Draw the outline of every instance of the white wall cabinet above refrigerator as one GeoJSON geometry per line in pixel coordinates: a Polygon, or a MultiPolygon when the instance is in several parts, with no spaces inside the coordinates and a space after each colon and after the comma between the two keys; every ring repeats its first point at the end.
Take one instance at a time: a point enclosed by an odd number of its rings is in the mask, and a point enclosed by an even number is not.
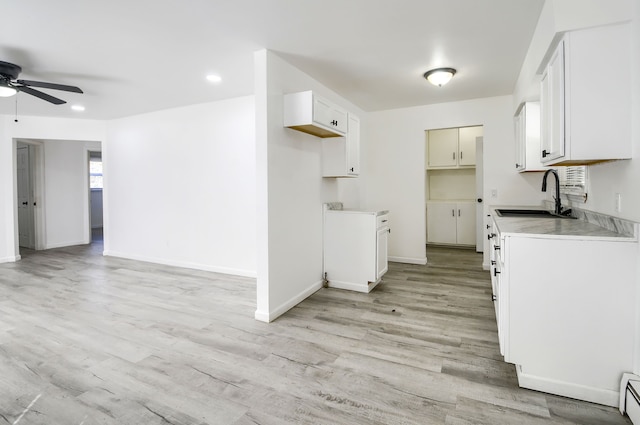
{"type": "Polygon", "coordinates": [[[337,137],[346,136],[348,126],[347,119],[347,112],[325,99],[315,94],[311,91],[306,91],[289,94],[284,95],[284,114],[283,118],[284,126],[323,138],[337,137]]]}
{"type": "Polygon", "coordinates": [[[360,121],[358,117],[350,113],[348,115],[348,130],[345,137],[327,138],[322,141],[323,177],[357,177],[360,172],[360,121]]]}
{"type": "Polygon", "coordinates": [[[545,165],[584,165],[611,160],[631,158],[631,68],[630,24],[626,23],[567,32],[547,57],[541,69],[541,162],[545,165]]]}

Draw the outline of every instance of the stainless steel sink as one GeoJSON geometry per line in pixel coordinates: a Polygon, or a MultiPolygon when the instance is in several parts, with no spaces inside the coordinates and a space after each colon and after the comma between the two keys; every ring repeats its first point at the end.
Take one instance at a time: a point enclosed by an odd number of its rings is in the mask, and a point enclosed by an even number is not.
{"type": "Polygon", "coordinates": [[[497,215],[501,217],[525,217],[548,218],[558,218],[575,219],[575,217],[558,215],[546,210],[532,209],[495,209],[497,215]]]}

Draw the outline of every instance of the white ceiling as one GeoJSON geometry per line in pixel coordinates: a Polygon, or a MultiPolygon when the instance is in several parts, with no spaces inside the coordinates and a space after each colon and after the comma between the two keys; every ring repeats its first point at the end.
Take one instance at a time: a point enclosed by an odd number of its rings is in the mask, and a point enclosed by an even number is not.
{"type": "MultiPolygon", "coordinates": [[[[370,111],[511,94],[543,4],[545,0],[90,0],[1,0],[4,20],[0,30],[0,60],[17,64],[24,68],[20,78],[80,86],[85,93],[79,94],[50,90],[42,90],[68,101],[67,105],[56,106],[22,93],[18,95],[18,114],[108,119],[174,107],[253,94],[253,52],[265,48],[276,52],[293,64],[366,111],[370,111]],[[426,70],[440,66],[455,67],[459,72],[447,86],[439,88],[430,85],[421,76],[426,70]],[[224,80],[218,84],[206,82],[205,75],[218,73],[224,80]],[[69,105],[78,103],[87,107],[83,113],[71,111],[69,105]]],[[[0,114],[14,114],[15,98],[0,98],[0,114]]]]}

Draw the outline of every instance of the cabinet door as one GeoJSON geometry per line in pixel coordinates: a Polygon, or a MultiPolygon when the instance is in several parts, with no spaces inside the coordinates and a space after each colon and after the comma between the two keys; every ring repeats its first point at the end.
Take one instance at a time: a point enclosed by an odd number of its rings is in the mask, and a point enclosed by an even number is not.
{"type": "Polygon", "coordinates": [[[388,270],[388,239],[389,229],[385,227],[377,230],[376,255],[376,280],[381,278],[388,270]]]}
{"type": "Polygon", "coordinates": [[[457,209],[455,203],[431,202],[427,204],[427,241],[431,243],[456,244],[456,235],[457,209]]]}
{"type": "Polygon", "coordinates": [[[483,126],[474,126],[472,127],[463,127],[459,128],[458,158],[458,166],[474,166],[476,163],[476,138],[483,135],[483,126]]]}
{"type": "Polygon", "coordinates": [[[526,166],[526,155],[525,157],[526,149],[525,121],[526,111],[526,104],[524,104],[515,117],[514,123],[515,129],[515,166],[518,171],[524,170],[526,166]]]}
{"type": "Polygon", "coordinates": [[[360,165],[360,122],[358,118],[349,114],[348,131],[346,138],[346,153],[347,157],[346,164],[346,174],[355,176],[359,175],[360,165]]]}
{"type": "Polygon", "coordinates": [[[541,149],[541,162],[546,163],[565,156],[565,110],[564,106],[565,100],[564,73],[564,42],[560,42],[550,61],[542,78],[541,97],[542,132],[541,149]]]}
{"type": "Polygon", "coordinates": [[[456,234],[457,236],[456,240],[458,244],[471,245],[476,245],[476,204],[472,202],[461,202],[456,205],[456,234]]]}
{"type": "Polygon", "coordinates": [[[452,128],[450,129],[445,129],[431,130],[427,132],[428,141],[427,144],[427,167],[453,167],[457,166],[458,134],[458,128],[452,128]]]}

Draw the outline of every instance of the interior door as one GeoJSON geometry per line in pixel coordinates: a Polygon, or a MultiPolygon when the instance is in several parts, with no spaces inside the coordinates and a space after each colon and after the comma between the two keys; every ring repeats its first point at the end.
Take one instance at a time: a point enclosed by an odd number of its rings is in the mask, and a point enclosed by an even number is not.
{"type": "Polygon", "coordinates": [[[476,195],[476,252],[484,252],[485,233],[484,232],[485,227],[484,222],[485,215],[484,211],[483,188],[483,137],[476,137],[476,164],[475,173],[476,195]]]}
{"type": "Polygon", "coordinates": [[[31,167],[31,147],[22,145],[17,147],[17,189],[19,246],[32,249],[35,249],[35,236],[34,213],[31,167]]]}

